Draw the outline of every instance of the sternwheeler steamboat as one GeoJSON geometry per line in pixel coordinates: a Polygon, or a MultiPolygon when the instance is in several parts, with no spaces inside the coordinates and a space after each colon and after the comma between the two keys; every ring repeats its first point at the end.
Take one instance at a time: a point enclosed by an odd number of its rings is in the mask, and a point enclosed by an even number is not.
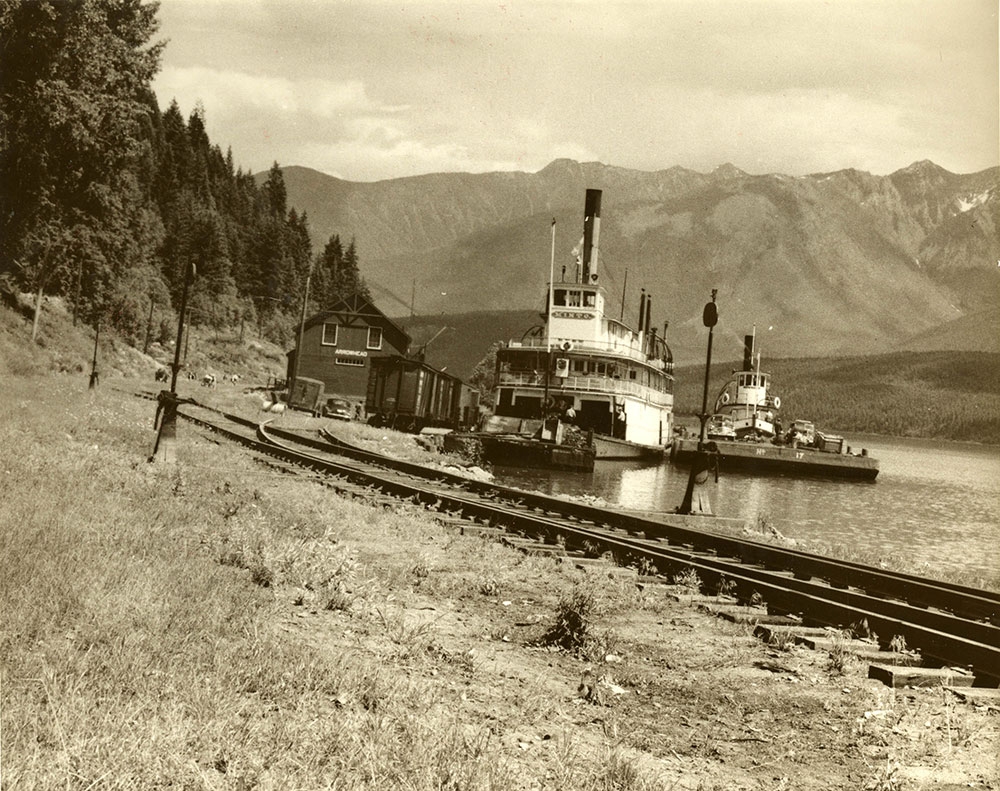
{"type": "Polygon", "coordinates": [[[552,257],[543,325],[530,329],[520,340],[507,342],[497,353],[493,412],[480,435],[486,459],[496,464],[591,470],[596,459],[661,459],[672,434],[673,362],[669,347],[652,322],[652,298],[642,291],[637,327],[631,327],[607,314],[607,294],[598,277],[601,190],[587,189],[582,250],[568,277],[564,266],[557,281],[554,270],[554,220],[552,257]]]}

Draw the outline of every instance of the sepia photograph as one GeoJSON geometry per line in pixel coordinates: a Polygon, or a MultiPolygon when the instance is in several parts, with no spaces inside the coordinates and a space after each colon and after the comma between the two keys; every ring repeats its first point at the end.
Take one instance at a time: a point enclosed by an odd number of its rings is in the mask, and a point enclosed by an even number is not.
{"type": "Polygon", "coordinates": [[[1000,12],[992,0],[0,0],[0,791],[194,789],[209,791],[948,791],[1000,788],[1000,12]]]}

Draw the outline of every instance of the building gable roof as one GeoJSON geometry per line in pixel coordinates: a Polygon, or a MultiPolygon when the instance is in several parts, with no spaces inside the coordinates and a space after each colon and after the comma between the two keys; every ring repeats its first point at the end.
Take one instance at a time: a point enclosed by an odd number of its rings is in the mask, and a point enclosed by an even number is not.
{"type": "Polygon", "coordinates": [[[383,313],[370,301],[359,295],[352,295],[334,304],[331,309],[314,314],[306,320],[304,327],[307,329],[318,324],[331,322],[343,326],[376,326],[382,328],[389,343],[405,355],[411,341],[410,336],[400,327],[383,313]]]}

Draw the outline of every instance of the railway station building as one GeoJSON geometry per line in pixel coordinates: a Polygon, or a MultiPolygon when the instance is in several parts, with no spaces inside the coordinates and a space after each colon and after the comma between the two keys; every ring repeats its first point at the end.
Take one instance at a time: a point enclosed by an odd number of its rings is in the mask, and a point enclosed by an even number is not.
{"type": "MultiPolygon", "coordinates": [[[[305,321],[303,333],[301,355],[297,376],[323,381],[326,395],[343,397],[354,405],[364,406],[372,360],[379,357],[406,356],[411,339],[408,334],[365,298],[358,294],[341,301],[331,309],[314,314],[305,321]]],[[[293,348],[287,354],[287,377],[291,380],[297,349],[293,348]]]]}

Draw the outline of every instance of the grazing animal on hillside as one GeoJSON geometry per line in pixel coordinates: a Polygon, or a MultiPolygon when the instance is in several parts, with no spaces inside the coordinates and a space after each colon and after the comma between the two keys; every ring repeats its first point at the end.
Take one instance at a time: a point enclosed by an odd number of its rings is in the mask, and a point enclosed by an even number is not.
{"type": "Polygon", "coordinates": [[[229,378],[232,384],[235,385],[240,381],[241,377],[237,374],[233,373],[229,378]]]}
{"type": "Polygon", "coordinates": [[[187,379],[192,381],[196,379],[196,374],[192,371],[190,370],[185,373],[187,379]]]}
{"type": "Polygon", "coordinates": [[[215,387],[216,383],[216,379],[215,375],[210,373],[206,373],[203,377],[201,381],[202,386],[211,387],[209,388],[215,387]]]}
{"type": "Polygon", "coordinates": [[[164,382],[168,381],[169,377],[168,372],[166,368],[159,368],[155,373],[155,381],[160,382],[164,382]]]}

